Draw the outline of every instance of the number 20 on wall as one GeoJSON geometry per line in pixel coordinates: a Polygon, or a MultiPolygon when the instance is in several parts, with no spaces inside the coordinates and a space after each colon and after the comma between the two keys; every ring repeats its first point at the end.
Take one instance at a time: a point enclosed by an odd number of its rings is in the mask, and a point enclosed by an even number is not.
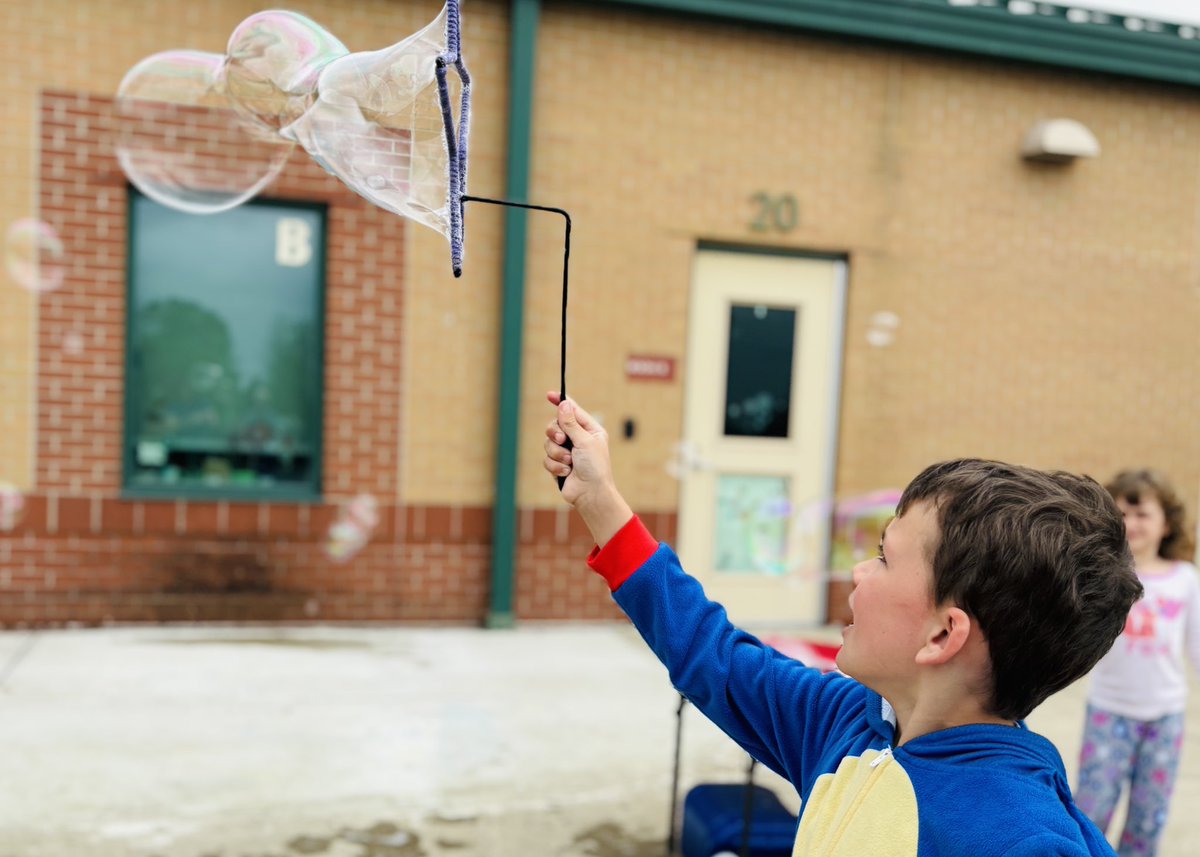
{"type": "Polygon", "coordinates": [[[751,197],[752,211],[751,230],[757,232],[787,233],[795,229],[798,223],[799,210],[796,198],[791,194],[772,195],[766,192],[756,192],[751,197]]]}

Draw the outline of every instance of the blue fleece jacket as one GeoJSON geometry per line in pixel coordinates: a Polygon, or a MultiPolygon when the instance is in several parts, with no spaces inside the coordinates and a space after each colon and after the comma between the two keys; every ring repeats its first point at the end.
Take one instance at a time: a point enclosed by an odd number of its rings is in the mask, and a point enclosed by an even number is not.
{"type": "Polygon", "coordinates": [[[803,800],[794,854],[809,857],[947,857],[1054,857],[1114,854],[1100,832],[1073,804],[1061,758],[1052,744],[1023,726],[968,725],[927,734],[892,748],[895,723],[889,703],[871,690],[842,674],[823,674],[781,654],[729,623],[724,608],[706,598],[700,584],[684,572],[674,552],[652,538],[636,517],[601,550],[593,551],[588,563],[606,578],[618,603],[665,666],[674,686],[755,758],[792,782],[803,800]]]}

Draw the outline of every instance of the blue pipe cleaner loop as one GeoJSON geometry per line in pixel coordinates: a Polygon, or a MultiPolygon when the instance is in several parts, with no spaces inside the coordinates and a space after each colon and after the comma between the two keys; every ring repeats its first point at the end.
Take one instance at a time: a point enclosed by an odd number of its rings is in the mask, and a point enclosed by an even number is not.
{"type": "Polygon", "coordinates": [[[461,26],[459,0],[447,0],[445,9],[447,14],[446,33],[447,49],[438,59],[435,71],[436,75],[448,156],[448,205],[450,217],[450,238],[452,267],[455,277],[461,276],[464,235],[463,208],[463,197],[466,193],[467,141],[469,127],[471,79],[461,55],[461,26]],[[456,133],[447,78],[447,68],[450,64],[454,66],[461,85],[461,99],[459,123],[456,133]]]}

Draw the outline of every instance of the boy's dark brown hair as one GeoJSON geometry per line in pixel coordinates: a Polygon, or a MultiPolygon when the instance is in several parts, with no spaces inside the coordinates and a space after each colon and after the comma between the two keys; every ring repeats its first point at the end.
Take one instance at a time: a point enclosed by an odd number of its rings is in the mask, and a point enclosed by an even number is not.
{"type": "Polygon", "coordinates": [[[954,603],[974,619],[988,644],[993,676],[988,710],[1003,719],[1022,719],[1049,696],[1086,674],[1114,643],[1124,626],[1129,609],[1142,593],[1127,544],[1122,515],[1108,492],[1092,479],[1062,472],[1050,472],[979,459],[959,459],[929,466],[905,488],[896,511],[901,516],[915,501],[931,502],[940,523],[940,539],[925,547],[932,569],[934,603],[954,603]]]}
{"type": "Polygon", "coordinates": [[[1163,509],[1167,527],[1167,533],[1159,544],[1158,555],[1164,559],[1179,560],[1189,560],[1193,557],[1194,545],[1190,530],[1185,519],[1185,507],[1170,480],[1161,472],[1151,469],[1125,470],[1117,474],[1106,487],[1112,497],[1136,506],[1148,498],[1156,498],[1163,509]]]}

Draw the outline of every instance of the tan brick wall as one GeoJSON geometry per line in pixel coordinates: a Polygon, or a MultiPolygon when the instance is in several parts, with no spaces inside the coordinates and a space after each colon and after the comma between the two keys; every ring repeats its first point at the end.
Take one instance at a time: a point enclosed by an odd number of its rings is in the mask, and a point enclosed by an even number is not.
{"type": "MultiPolygon", "coordinates": [[[[980,455],[1087,471],[1103,479],[1118,467],[1146,463],[1167,468],[1195,506],[1200,469],[1200,232],[1199,95],[1179,87],[574,4],[552,3],[544,11],[539,44],[532,197],[566,207],[575,217],[570,387],[615,427],[625,415],[640,418],[639,438],[615,443],[619,481],[640,508],[673,509],[679,487],[662,469],[681,430],[682,386],[630,383],[621,374],[625,354],[648,351],[678,356],[683,372],[690,264],[698,240],[848,254],[849,284],[837,489],[844,496],[907,482],[926,463],[958,454],[980,455]],[[1060,116],[1076,118],[1097,134],[1102,156],[1065,167],[1028,165],[1017,156],[1023,134],[1037,120],[1060,116]],[[795,194],[802,214],[795,232],[768,240],[751,230],[750,196],[757,191],[795,194]],[[871,314],[893,310],[903,320],[892,347],[873,349],[864,338],[871,314]]],[[[548,415],[540,393],[557,382],[557,238],[548,230],[531,239],[523,435],[537,438],[548,415]]],[[[524,448],[521,504],[553,506],[554,486],[537,472],[537,441],[524,448]]]]}

